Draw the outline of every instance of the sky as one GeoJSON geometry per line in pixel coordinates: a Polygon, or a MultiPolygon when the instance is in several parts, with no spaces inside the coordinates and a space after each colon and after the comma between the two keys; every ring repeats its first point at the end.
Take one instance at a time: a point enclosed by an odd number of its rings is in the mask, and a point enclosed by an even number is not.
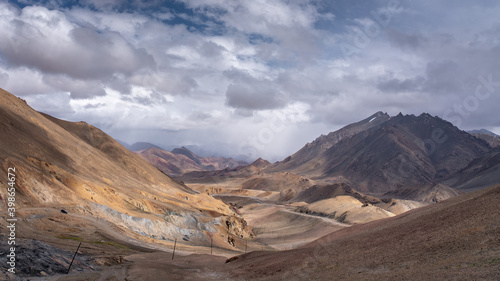
{"type": "Polygon", "coordinates": [[[65,120],[86,122],[98,127],[115,138],[128,143],[143,141],[161,145],[194,145],[208,154],[237,157],[251,160],[260,157],[273,161],[282,160],[316,138],[380,111],[393,115],[429,113],[447,120],[464,130],[486,128],[500,135],[500,2],[496,1],[324,0],[226,0],[124,1],[120,0],[42,1],[0,1],[0,87],[24,99],[35,109],[65,120]]]}

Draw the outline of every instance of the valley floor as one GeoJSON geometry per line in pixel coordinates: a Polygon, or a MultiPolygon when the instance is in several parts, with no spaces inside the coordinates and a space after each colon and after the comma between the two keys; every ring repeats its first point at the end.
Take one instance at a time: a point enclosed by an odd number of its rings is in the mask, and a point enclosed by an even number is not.
{"type": "Polygon", "coordinates": [[[18,210],[22,220],[19,224],[19,241],[27,245],[26,249],[37,247],[49,253],[45,258],[45,265],[38,260],[23,260],[23,256],[19,256],[19,266],[24,268],[26,277],[28,272],[27,267],[34,268],[33,275],[39,274],[36,270],[44,269],[49,276],[31,277],[22,280],[237,280],[454,280],[497,280],[500,275],[500,213],[497,206],[500,201],[500,185],[411,211],[398,216],[358,225],[350,226],[325,218],[295,212],[293,206],[273,203],[264,196],[221,194],[214,195],[233,205],[254,229],[257,238],[247,243],[247,254],[243,243],[236,243],[239,248],[232,252],[215,247],[211,256],[209,247],[195,247],[179,244],[174,259],[169,247],[138,241],[122,233],[120,229],[90,217],[76,213],[62,214],[60,210],[37,208],[18,210]],[[64,269],[50,268],[50,258],[59,260],[63,264],[69,260],[79,242],[83,242],[78,257],[70,274],[64,275],[64,269]],[[28,238],[37,238],[36,242],[28,238]]]}

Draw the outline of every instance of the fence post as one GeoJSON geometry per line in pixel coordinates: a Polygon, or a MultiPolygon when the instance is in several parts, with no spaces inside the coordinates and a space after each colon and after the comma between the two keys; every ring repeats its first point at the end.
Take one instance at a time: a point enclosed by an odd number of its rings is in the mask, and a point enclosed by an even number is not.
{"type": "Polygon", "coordinates": [[[172,260],[173,260],[175,255],[176,243],[177,239],[175,239],[174,244],[174,246],[172,256],[172,260]]]}

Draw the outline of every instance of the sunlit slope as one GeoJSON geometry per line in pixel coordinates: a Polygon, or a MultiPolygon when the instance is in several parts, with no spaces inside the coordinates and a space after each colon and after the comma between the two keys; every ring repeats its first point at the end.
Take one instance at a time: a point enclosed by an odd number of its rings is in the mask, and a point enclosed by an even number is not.
{"type": "MultiPolygon", "coordinates": [[[[19,208],[35,207],[64,208],[102,218],[145,237],[168,241],[188,236],[190,243],[207,243],[206,233],[227,232],[221,225],[233,212],[223,203],[206,194],[200,194],[175,181],[121,145],[102,131],[84,122],[66,122],[37,112],[31,108],[22,100],[1,89],[0,94],[0,159],[4,172],[10,167],[16,167],[17,187],[16,203],[19,208]]],[[[2,189],[0,194],[4,199],[6,190],[2,189]]],[[[0,210],[5,210],[5,205],[0,202],[0,210]]],[[[3,176],[0,184],[7,184],[3,176]]]]}

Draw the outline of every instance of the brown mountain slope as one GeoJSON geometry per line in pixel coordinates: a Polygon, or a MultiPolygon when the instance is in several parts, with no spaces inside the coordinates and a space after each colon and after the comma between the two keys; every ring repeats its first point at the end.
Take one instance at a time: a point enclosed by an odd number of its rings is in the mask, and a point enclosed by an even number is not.
{"type": "Polygon", "coordinates": [[[161,182],[165,182],[175,187],[190,193],[195,193],[185,186],[181,185],[169,178],[165,181],[164,176],[159,174],[157,170],[150,165],[145,165],[145,163],[133,153],[129,151],[108,135],[97,128],[84,122],[70,122],[58,119],[46,114],[40,113],[45,117],[62,128],[96,149],[105,154],[106,157],[112,161],[123,164],[123,166],[131,176],[139,178],[148,177],[148,180],[155,182],[160,182],[158,177],[162,177],[161,182]]]}
{"type": "Polygon", "coordinates": [[[489,134],[479,133],[471,133],[471,135],[484,140],[492,147],[496,147],[500,145],[500,137],[496,135],[494,136],[489,134]]]}
{"type": "Polygon", "coordinates": [[[258,159],[251,163],[251,165],[252,165],[258,168],[262,169],[267,167],[272,164],[268,161],[261,158],[258,158],[258,159]]]}
{"type": "Polygon", "coordinates": [[[458,189],[465,191],[471,191],[500,183],[500,146],[498,146],[489,152],[481,157],[474,160],[465,168],[444,182],[445,183],[458,189]]]}
{"type": "Polygon", "coordinates": [[[232,158],[218,157],[208,156],[210,157],[201,157],[197,155],[185,147],[177,148],[172,150],[172,153],[178,155],[183,155],[187,157],[192,160],[200,166],[198,170],[220,170],[228,168],[235,168],[248,165],[245,161],[239,161],[232,158]]]}
{"type": "MultiPolygon", "coordinates": [[[[401,114],[390,119],[384,118],[381,122],[342,139],[324,151],[315,145],[315,156],[297,166],[286,164],[293,160],[293,155],[270,169],[275,171],[283,168],[313,179],[328,182],[342,176],[349,181],[355,189],[365,193],[381,194],[398,189],[418,188],[433,185],[445,177],[455,173],[467,166],[471,161],[489,151],[490,147],[487,143],[460,130],[447,121],[425,114],[418,116],[401,114]]],[[[441,195],[450,194],[447,190],[441,190],[441,195]]],[[[307,150],[312,145],[307,145],[299,151],[307,150]]],[[[365,124],[372,119],[364,119],[365,124]]]]}
{"type": "Polygon", "coordinates": [[[407,115],[398,115],[372,131],[366,131],[353,137],[348,141],[342,142],[325,153],[327,159],[322,177],[329,177],[341,174],[351,181],[359,191],[378,193],[404,188],[417,188],[427,186],[434,183],[447,176],[455,173],[466,166],[474,159],[481,156],[490,149],[488,144],[460,130],[444,120],[425,114],[419,116],[407,115]]]}
{"type": "Polygon", "coordinates": [[[319,137],[312,142],[307,144],[301,149],[294,154],[288,157],[284,160],[274,165],[269,169],[272,171],[287,171],[289,170],[300,173],[310,171],[308,167],[316,165],[316,158],[333,146],[344,139],[349,138],[358,133],[380,125],[391,118],[386,113],[378,112],[363,120],[349,125],[348,125],[334,132],[319,137]]]}
{"type": "MultiPolygon", "coordinates": [[[[30,208],[65,208],[71,212],[105,220],[119,227],[126,234],[149,242],[153,237],[159,245],[187,235],[186,244],[195,243],[201,245],[208,243],[207,232],[220,232],[232,235],[219,225],[229,216],[234,214],[228,206],[206,194],[200,194],[170,178],[148,163],[122,146],[113,139],[100,130],[83,122],[75,123],[63,121],[36,112],[23,101],[0,89],[0,164],[5,172],[10,166],[16,169],[16,205],[19,210],[30,208]]],[[[0,197],[7,198],[6,189],[0,189],[0,197]]],[[[0,211],[7,210],[3,199],[0,204],[0,211]]],[[[6,186],[6,179],[1,177],[0,184],[6,186]]],[[[231,247],[226,243],[220,245],[231,247]]]]}
{"type": "Polygon", "coordinates": [[[439,202],[458,195],[462,193],[457,190],[442,184],[431,184],[427,186],[421,186],[417,188],[403,188],[390,191],[384,194],[384,197],[400,199],[409,199],[421,202],[432,203],[439,202]]]}
{"type": "Polygon", "coordinates": [[[219,157],[202,157],[198,156],[185,147],[177,148],[171,152],[158,148],[151,148],[144,150],[136,151],[137,154],[152,164],[165,173],[171,176],[178,176],[191,171],[208,171],[221,170],[227,168],[234,168],[249,165],[243,161],[238,161],[231,158],[219,157]]]}
{"type": "Polygon", "coordinates": [[[175,154],[162,149],[156,148],[152,148],[145,150],[135,152],[141,157],[165,173],[173,176],[180,175],[186,172],[191,171],[198,171],[203,169],[200,165],[191,159],[184,155],[179,154],[175,154]]]}
{"type": "Polygon", "coordinates": [[[500,185],[473,193],[455,197],[446,201],[411,211],[395,217],[355,226],[337,231],[299,249],[282,252],[253,252],[240,256],[227,264],[224,269],[240,280],[497,280],[500,273],[500,218],[497,205],[500,200],[500,185]]]}
{"type": "Polygon", "coordinates": [[[314,185],[300,192],[296,198],[294,198],[294,201],[301,201],[305,202],[310,203],[318,201],[329,198],[333,198],[339,196],[348,195],[353,197],[359,200],[364,203],[377,204],[383,202],[379,199],[374,197],[364,195],[352,189],[350,185],[344,182],[332,184],[326,185],[314,185]]]}

